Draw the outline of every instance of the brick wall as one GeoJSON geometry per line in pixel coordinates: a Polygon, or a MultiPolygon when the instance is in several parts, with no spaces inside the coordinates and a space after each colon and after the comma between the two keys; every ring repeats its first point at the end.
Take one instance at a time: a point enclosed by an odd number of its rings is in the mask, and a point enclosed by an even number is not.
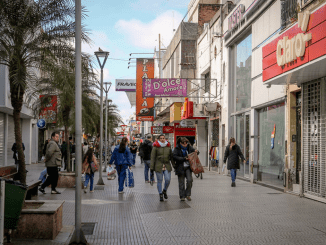
{"type": "Polygon", "coordinates": [[[198,9],[198,35],[201,35],[202,31],[203,33],[204,23],[209,23],[210,21],[214,16],[220,8],[220,6],[216,4],[199,4],[198,9]]]}

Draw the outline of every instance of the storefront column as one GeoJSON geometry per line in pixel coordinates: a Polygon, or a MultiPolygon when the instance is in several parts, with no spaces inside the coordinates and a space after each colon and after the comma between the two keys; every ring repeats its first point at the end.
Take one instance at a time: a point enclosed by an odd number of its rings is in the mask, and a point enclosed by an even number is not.
{"type": "Polygon", "coordinates": [[[9,130],[8,125],[8,114],[5,113],[4,116],[4,162],[3,166],[7,166],[9,165],[8,162],[8,134],[9,130]]]}
{"type": "Polygon", "coordinates": [[[197,141],[196,143],[198,151],[200,152],[199,157],[200,160],[203,166],[208,166],[208,157],[207,159],[208,153],[209,148],[208,150],[207,140],[208,136],[207,133],[206,120],[198,120],[197,129],[196,128],[197,137],[197,141]]]}
{"type": "Polygon", "coordinates": [[[259,144],[258,138],[259,132],[259,115],[257,110],[252,108],[251,113],[250,132],[250,160],[249,158],[250,166],[250,181],[252,184],[256,178],[257,180],[257,168],[253,167],[258,164],[259,144]]]}

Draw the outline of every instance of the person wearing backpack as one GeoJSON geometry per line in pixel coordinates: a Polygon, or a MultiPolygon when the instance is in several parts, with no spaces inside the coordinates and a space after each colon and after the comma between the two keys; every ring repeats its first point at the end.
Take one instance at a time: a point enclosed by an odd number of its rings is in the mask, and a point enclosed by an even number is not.
{"type": "Polygon", "coordinates": [[[84,192],[87,193],[87,187],[89,180],[90,182],[90,192],[94,192],[93,184],[94,182],[94,173],[91,167],[91,164],[94,163],[97,165],[97,162],[92,148],[91,148],[89,149],[88,149],[84,157],[83,162],[82,169],[82,173],[85,174],[84,192]]]}
{"type": "Polygon", "coordinates": [[[116,166],[116,168],[118,175],[118,180],[119,186],[118,193],[123,195],[124,183],[126,176],[126,171],[128,167],[131,168],[133,162],[132,158],[132,154],[127,146],[128,142],[128,140],[125,136],[121,141],[120,145],[116,146],[116,147],[113,152],[109,163],[110,168],[113,162],[116,166]]]}

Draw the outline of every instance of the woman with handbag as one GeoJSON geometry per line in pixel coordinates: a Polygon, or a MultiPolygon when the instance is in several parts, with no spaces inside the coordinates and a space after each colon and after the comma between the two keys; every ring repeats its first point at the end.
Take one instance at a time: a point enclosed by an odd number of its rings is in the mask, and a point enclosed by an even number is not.
{"type": "Polygon", "coordinates": [[[226,146],[224,157],[224,162],[225,164],[228,159],[227,167],[228,171],[229,169],[231,173],[231,181],[232,179],[231,187],[235,187],[236,186],[235,182],[236,178],[236,173],[237,169],[240,169],[239,158],[241,158],[244,162],[245,163],[246,162],[244,157],[239,146],[236,144],[235,139],[236,138],[231,137],[229,143],[230,144],[226,146]]]}
{"type": "Polygon", "coordinates": [[[178,177],[179,188],[179,192],[180,200],[185,202],[185,198],[189,201],[191,201],[191,191],[193,179],[192,176],[192,171],[190,167],[188,156],[190,153],[195,152],[198,154],[200,153],[192,147],[189,143],[188,139],[186,137],[182,137],[178,139],[176,148],[173,151],[173,157],[175,161],[175,172],[178,177]],[[185,184],[185,179],[186,181],[186,187],[185,184]]]}
{"type": "Polygon", "coordinates": [[[109,163],[110,168],[113,162],[116,166],[116,169],[118,173],[118,180],[119,186],[118,193],[123,195],[124,183],[126,176],[126,170],[131,168],[133,161],[132,155],[128,147],[127,148],[128,140],[125,136],[121,141],[120,145],[116,146],[116,147],[113,152],[109,163]]]}
{"type": "Polygon", "coordinates": [[[92,148],[90,148],[86,153],[83,160],[82,171],[83,175],[84,173],[85,175],[84,192],[87,193],[87,187],[89,180],[90,182],[90,192],[94,192],[93,186],[94,180],[94,173],[96,170],[97,162],[92,148]]]}

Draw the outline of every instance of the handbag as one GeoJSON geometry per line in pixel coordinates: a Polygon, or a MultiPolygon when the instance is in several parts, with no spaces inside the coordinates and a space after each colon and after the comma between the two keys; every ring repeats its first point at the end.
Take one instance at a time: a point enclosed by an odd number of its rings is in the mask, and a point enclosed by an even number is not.
{"type": "Polygon", "coordinates": [[[92,162],[91,165],[91,169],[94,173],[98,171],[98,167],[96,163],[92,162]]]}
{"type": "Polygon", "coordinates": [[[195,174],[204,173],[204,169],[203,166],[202,166],[200,161],[196,152],[194,152],[190,154],[189,153],[188,157],[190,165],[190,167],[193,173],[195,174]]]}
{"type": "Polygon", "coordinates": [[[126,174],[125,185],[126,187],[133,188],[134,186],[134,178],[133,173],[128,167],[126,170],[126,174]]]}

